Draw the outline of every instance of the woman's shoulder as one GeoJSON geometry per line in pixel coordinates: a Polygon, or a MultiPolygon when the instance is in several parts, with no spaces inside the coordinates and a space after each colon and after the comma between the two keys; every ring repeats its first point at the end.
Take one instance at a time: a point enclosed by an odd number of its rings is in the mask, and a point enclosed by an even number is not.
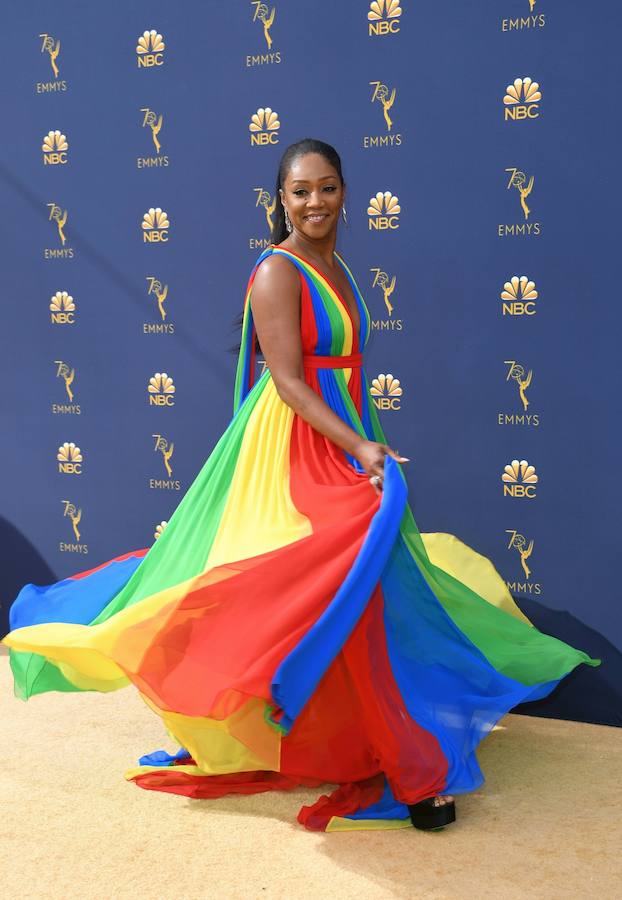
{"type": "Polygon", "coordinates": [[[274,276],[278,279],[283,278],[292,282],[297,280],[297,268],[291,256],[283,252],[278,252],[287,248],[271,245],[262,252],[255,264],[256,273],[255,278],[260,277],[260,272],[262,280],[269,279],[274,276]]]}
{"type": "Polygon", "coordinates": [[[286,254],[273,251],[278,248],[273,246],[266,249],[271,251],[262,253],[256,262],[253,283],[253,291],[255,295],[267,292],[273,293],[275,290],[295,293],[297,297],[300,290],[300,281],[296,266],[286,254]]]}

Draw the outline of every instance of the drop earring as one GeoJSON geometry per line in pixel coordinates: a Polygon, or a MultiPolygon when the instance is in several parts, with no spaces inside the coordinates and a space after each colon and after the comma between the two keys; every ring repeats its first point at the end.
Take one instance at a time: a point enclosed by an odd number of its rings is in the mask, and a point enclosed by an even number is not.
{"type": "Polygon", "coordinates": [[[288,213],[286,208],[284,207],[285,222],[288,233],[291,233],[292,229],[292,224],[290,219],[289,218],[288,213]]]}
{"type": "Polygon", "coordinates": [[[344,223],[346,226],[348,225],[346,212],[345,205],[342,205],[342,216],[344,223]]]}

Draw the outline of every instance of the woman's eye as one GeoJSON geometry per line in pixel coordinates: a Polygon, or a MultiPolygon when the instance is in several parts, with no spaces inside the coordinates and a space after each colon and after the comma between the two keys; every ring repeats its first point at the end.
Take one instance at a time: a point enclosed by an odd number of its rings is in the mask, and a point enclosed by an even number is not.
{"type": "MultiPolygon", "coordinates": [[[[325,186],[324,190],[329,190],[327,191],[333,192],[336,190],[336,186],[332,185],[327,185],[329,186],[325,186]]],[[[304,190],[306,189],[297,189],[292,192],[296,195],[299,195],[307,191],[304,190]]]]}

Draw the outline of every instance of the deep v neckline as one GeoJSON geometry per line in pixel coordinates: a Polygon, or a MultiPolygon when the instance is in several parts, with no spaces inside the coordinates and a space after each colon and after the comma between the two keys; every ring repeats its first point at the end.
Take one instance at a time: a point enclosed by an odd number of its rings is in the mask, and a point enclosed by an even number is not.
{"type": "MultiPolygon", "coordinates": [[[[314,264],[299,253],[288,248],[281,248],[283,251],[291,253],[313,268],[334,292],[348,315],[352,325],[353,333],[356,334],[357,340],[360,346],[360,339],[362,319],[361,316],[361,308],[357,297],[358,289],[352,288],[353,295],[357,309],[359,320],[358,330],[351,310],[344,296],[331,279],[314,264]]],[[[345,269],[345,265],[336,251],[333,251],[333,255],[338,261],[349,283],[348,276],[345,269]]],[[[279,245],[272,245],[274,249],[279,249],[279,245]]]]}

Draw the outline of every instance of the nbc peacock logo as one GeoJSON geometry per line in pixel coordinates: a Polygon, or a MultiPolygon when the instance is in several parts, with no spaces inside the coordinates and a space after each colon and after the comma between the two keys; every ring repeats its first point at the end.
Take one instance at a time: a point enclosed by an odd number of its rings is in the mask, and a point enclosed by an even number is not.
{"type": "Polygon", "coordinates": [[[64,442],[58,449],[57,453],[58,469],[59,473],[70,475],[81,475],[82,471],[83,455],[81,450],[74,442],[64,442]]]}
{"type": "Polygon", "coordinates": [[[164,65],[164,57],[165,43],[162,35],[154,29],[144,31],[137,41],[136,51],[137,59],[137,65],[139,69],[152,68],[164,65]]]}
{"type": "Polygon", "coordinates": [[[62,134],[58,129],[54,131],[50,131],[44,136],[42,146],[44,165],[65,165],[68,161],[68,156],[67,152],[69,147],[66,135],[62,134]]]}
{"type": "Polygon", "coordinates": [[[159,208],[150,208],[143,216],[141,224],[144,243],[159,243],[168,242],[169,238],[170,221],[166,212],[159,208]]]}
{"type": "Polygon", "coordinates": [[[164,531],[168,524],[168,520],[162,520],[156,527],[155,531],[153,536],[155,540],[159,539],[162,535],[164,531]]]}
{"type": "Polygon", "coordinates": [[[368,217],[368,226],[369,230],[394,230],[399,228],[399,216],[401,209],[397,196],[393,195],[390,191],[378,192],[378,193],[370,199],[367,211],[368,217]]]}
{"type": "Polygon", "coordinates": [[[536,315],[536,306],[535,301],[538,297],[538,292],[534,281],[525,275],[518,276],[514,275],[504,285],[499,297],[502,301],[502,315],[517,316],[528,315],[536,315]]]}
{"type": "Polygon", "coordinates": [[[66,291],[58,291],[51,297],[49,305],[51,322],[58,325],[74,324],[75,318],[76,305],[73,297],[66,291]]]}
{"type": "Polygon", "coordinates": [[[501,478],[503,485],[503,497],[507,496],[515,498],[531,499],[535,499],[536,495],[536,485],[539,479],[534,466],[530,464],[525,459],[521,460],[515,459],[508,465],[505,465],[501,478]]]}
{"type": "Polygon", "coordinates": [[[249,126],[251,146],[255,147],[262,146],[273,145],[279,143],[279,136],[278,131],[280,127],[280,122],[277,112],[268,107],[264,108],[258,108],[256,112],[252,114],[249,126]]]}
{"type": "Polygon", "coordinates": [[[382,410],[399,410],[401,407],[401,399],[403,395],[403,391],[399,380],[390,373],[385,374],[380,374],[372,380],[370,388],[370,394],[377,409],[382,410]]]}
{"type": "Polygon", "coordinates": [[[368,24],[368,36],[373,37],[384,36],[400,32],[400,19],[402,12],[399,0],[371,0],[367,14],[368,24]]]}
{"type": "Polygon", "coordinates": [[[534,81],[529,77],[515,78],[514,83],[508,84],[503,98],[504,110],[504,121],[519,121],[538,118],[540,114],[539,109],[539,103],[542,98],[539,83],[534,81]]]}
{"type": "Polygon", "coordinates": [[[150,377],[147,388],[149,405],[159,407],[170,407],[174,405],[175,401],[174,397],[176,390],[172,377],[165,372],[161,373],[156,373],[150,377]]]}

